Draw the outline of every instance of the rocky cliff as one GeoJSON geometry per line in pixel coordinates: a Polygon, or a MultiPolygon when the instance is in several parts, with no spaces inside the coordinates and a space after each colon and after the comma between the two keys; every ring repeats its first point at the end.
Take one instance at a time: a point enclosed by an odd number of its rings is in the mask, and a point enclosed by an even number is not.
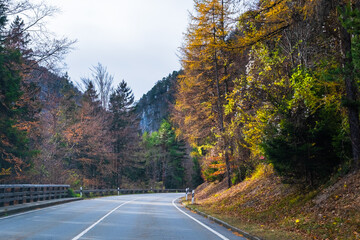
{"type": "Polygon", "coordinates": [[[150,132],[157,131],[159,128],[163,119],[169,118],[170,107],[174,102],[175,87],[178,75],[181,73],[177,71],[175,71],[156,83],[154,87],[139,100],[136,107],[138,115],[140,119],[140,127],[142,132],[150,132]]]}

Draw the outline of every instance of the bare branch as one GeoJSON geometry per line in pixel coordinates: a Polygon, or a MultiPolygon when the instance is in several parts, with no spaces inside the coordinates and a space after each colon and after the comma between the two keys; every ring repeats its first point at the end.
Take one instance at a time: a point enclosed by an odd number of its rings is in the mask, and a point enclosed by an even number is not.
{"type": "Polygon", "coordinates": [[[26,58],[33,63],[33,68],[37,64],[45,67],[53,71],[57,71],[60,65],[63,61],[64,56],[71,50],[73,45],[78,41],[74,40],[70,40],[67,38],[62,38],[58,39],[56,35],[47,28],[47,20],[60,11],[58,8],[49,5],[44,2],[37,3],[33,3],[28,0],[24,0],[14,1],[6,0],[5,4],[6,6],[6,14],[10,21],[15,20],[17,16],[23,21],[24,25],[21,30],[17,32],[17,35],[10,36],[11,28],[7,34],[7,38],[16,38],[26,33],[29,37],[29,44],[27,47],[31,50],[30,54],[26,54],[26,58]]]}

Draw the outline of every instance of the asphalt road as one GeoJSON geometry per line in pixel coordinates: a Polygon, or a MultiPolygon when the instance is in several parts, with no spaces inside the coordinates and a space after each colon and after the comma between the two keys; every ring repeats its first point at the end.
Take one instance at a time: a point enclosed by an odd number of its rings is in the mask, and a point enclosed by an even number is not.
{"type": "Polygon", "coordinates": [[[161,194],[142,194],[107,197],[73,202],[37,210],[11,216],[0,218],[0,239],[67,239],[71,240],[82,239],[148,239],[156,240],[165,239],[172,239],[176,240],[181,239],[207,240],[220,239],[246,239],[235,235],[230,231],[223,227],[185,209],[178,204],[174,200],[184,195],[175,193],[165,193],[161,194]]]}

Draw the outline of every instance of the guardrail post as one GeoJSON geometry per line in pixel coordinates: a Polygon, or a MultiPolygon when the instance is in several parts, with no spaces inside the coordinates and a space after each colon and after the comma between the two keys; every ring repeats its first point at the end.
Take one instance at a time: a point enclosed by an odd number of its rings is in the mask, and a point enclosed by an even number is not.
{"type": "Polygon", "coordinates": [[[5,201],[5,188],[0,188],[0,207],[3,207],[4,205],[4,201],[5,203],[4,199],[5,201]]]}
{"type": "Polygon", "coordinates": [[[40,187],[39,190],[40,197],[39,195],[38,200],[40,201],[44,200],[43,197],[44,187],[40,187]]]}
{"type": "Polygon", "coordinates": [[[83,190],[81,186],[80,188],[80,195],[81,199],[83,195],[83,190]]]}
{"type": "Polygon", "coordinates": [[[194,202],[195,190],[192,190],[192,204],[194,204],[194,202]]]}
{"type": "Polygon", "coordinates": [[[14,202],[14,195],[13,195],[15,191],[13,187],[11,188],[10,189],[11,194],[12,192],[11,196],[11,200],[9,201],[9,205],[13,205],[17,203],[14,202]]]}
{"type": "Polygon", "coordinates": [[[51,191],[50,195],[50,199],[54,199],[55,197],[55,187],[54,186],[50,186],[50,193],[51,191]]]}
{"type": "Polygon", "coordinates": [[[50,190],[48,186],[44,186],[43,188],[43,192],[44,198],[42,199],[46,200],[50,199],[49,194],[50,194],[50,190]]]}
{"type": "Polygon", "coordinates": [[[30,186],[29,189],[29,202],[33,202],[33,197],[34,199],[33,192],[33,187],[30,186]]]}
{"type": "Polygon", "coordinates": [[[18,196],[19,201],[18,199],[19,202],[17,203],[21,204],[24,203],[24,195],[22,186],[20,186],[18,196]]]}

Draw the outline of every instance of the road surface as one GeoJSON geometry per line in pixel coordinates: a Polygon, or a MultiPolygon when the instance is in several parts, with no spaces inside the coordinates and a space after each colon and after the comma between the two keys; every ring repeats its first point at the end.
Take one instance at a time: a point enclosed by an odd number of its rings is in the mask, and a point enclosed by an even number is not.
{"type": "Polygon", "coordinates": [[[230,231],[223,227],[185,209],[176,203],[174,200],[184,195],[183,193],[165,193],[161,194],[143,194],[116,196],[73,202],[28,212],[6,217],[0,218],[0,239],[67,239],[71,240],[84,239],[137,239],[165,240],[192,239],[196,240],[235,239],[245,240],[246,239],[235,235],[230,231]]]}

